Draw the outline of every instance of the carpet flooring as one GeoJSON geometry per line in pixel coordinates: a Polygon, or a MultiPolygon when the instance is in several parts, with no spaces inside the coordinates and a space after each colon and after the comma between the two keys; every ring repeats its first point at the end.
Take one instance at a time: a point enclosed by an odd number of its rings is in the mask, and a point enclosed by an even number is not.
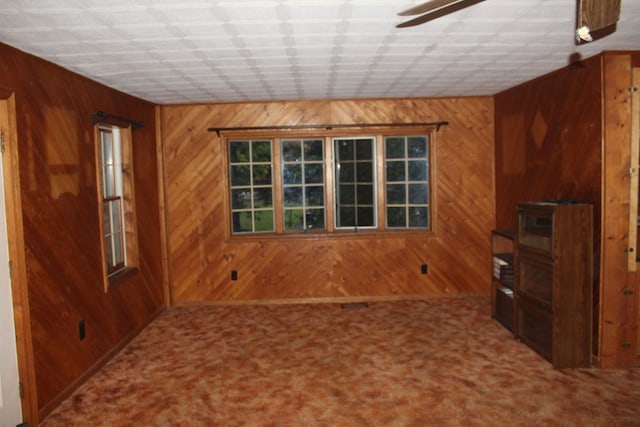
{"type": "Polygon", "coordinates": [[[511,336],[501,325],[490,319],[488,298],[469,297],[415,301],[375,302],[364,308],[342,309],[339,304],[248,306],[206,306],[173,308],[162,314],[115,357],[44,420],[41,426],[489,426],[640,426],[640,370],[602,370],[596,369],[554,370],[549,363],[511,336]]]}

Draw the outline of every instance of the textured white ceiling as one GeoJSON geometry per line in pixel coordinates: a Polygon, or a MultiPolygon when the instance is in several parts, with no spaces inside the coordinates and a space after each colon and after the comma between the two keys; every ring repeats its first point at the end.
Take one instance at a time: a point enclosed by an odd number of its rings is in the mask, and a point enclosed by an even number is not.
{"type": "Polygon", "coordinates": [[[398,29],[394,26],[403,21],[396,13],[423,2],[419,0],[99,0],[0,0],[0,41],[43,58],[117,89],[159,104],[267,100],[490,95],[569,64],[569,56],[577,52],[585,58],[606,50],[640,50],[640,0],[622,0],[622,12],[616,33],[594,42],[578,46],[574,42],[576,0],[487,0],[451,15],[412,28],[398,29]]]}

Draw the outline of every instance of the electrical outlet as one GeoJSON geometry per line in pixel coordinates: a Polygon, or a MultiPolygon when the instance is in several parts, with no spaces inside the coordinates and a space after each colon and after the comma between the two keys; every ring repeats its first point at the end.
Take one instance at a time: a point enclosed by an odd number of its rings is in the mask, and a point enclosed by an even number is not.
{"type": "Polygon", "coordinates": [[[83,319],[78,321],[78,331],[79,339],[81,340],[85,339],[86,335],[85,322],[83,319]]]}
{"type": "Polygon", "coordinates": [[[427,264],[422,264],[421,267],[421,274],[426,275],[428,272],[428,268],[427,264]]]}
{"type": "Polygon", "coordinates": [[[231,280],[234,281],[238,280],[238,272],[236,270],[232,270],[231,273],[231,280]]]}

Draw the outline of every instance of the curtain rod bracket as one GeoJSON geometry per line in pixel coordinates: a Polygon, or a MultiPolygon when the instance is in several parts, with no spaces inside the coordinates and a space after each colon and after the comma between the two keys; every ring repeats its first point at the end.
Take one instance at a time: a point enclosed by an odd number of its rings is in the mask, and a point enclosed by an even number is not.
{"type": "Polygon", "coordinates": [[[133,131],[139,128],[144,127],[144,122],[137,121],[124,117],[110,114],[103,111],[98,111],[92,115],[92,121],[93,125],[105,120],[112,120],[130,124],[133,131]]]}
{"type": "Polygon", "coordinates": [[[242,127],[220,127],[222,128],[210,127],[206,130],[209,132],[215,132],[219,138],[222,132],[229,131],[250,131],[273,130],[285,130],[308,129],[320,129],[331,130],[343,128],[360,128],[383,127],[407,127],[430,126],[435,126],[436,131],[439,131],[441,127],[449,124],[448,121],[440,121],[436,122],[408,123],[380,123],[358,124],[336,124],[314,125],[302,125],[280,126],[264,126],[242,127]]]}

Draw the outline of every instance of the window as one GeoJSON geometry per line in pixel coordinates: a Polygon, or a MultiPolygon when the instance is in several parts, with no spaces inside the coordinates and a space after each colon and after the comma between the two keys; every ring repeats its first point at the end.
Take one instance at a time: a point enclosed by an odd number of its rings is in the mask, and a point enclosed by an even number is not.
{"type": "Polygon", "coordinates": [[[233,233],[262,232],[274,232],[273,180],[272,175],[272,142],[268,140],[238,140],[230,142],[230,166],[233,233]]]}
{"type": "Polygon", "coordinates": [[[133,191],[133,176],[130,129],[107,125],[99,125],[97,129],[98,135],[98,154],[99,190],[100,194],[99,201],[101,216],[101,230],[105,276],[105,286],[109,285],[107,280],[114,277],[118,274],[136,266],[137,262],[137,236],[135,230],[135,215],[133,191]]]}
{"type": "Polygon", "coordinates": [[[428,139],[423,136],[414,136],[410,137],[385,137],[386,202],[386,210],[387,228],[427,228],[429,224],[429,206],[428,139]]]}
{"type": "Polygon", "coordinates": [[[325,229],[325,200],[324,189],[325,185],[324,172],[324,141],[320,139],[311,139],[307,140],[282,140],[282,178],[283,190],[284,230],[302,230],[325,229]]]}
{"type": "Polygon", "coordinates": [[[351,228],[376,227],[375,183],[374,174],[374,138],[354,138],[344,139],[334,140],[335,146],[334,151],[335,155],[336,209],[336,228],[351,228]]]}
{"type": "Polygon", "coordinates": [[[354,231],[370,231],[431,230],[431,178],[429,133],[420,135],[376,136],[333,136],[320,135],[302,138],[279,138],[275,136],[263,139],[227,139],[231,229],[233,235],[249,235],[257,233],[284,234],[354,231]]]}

